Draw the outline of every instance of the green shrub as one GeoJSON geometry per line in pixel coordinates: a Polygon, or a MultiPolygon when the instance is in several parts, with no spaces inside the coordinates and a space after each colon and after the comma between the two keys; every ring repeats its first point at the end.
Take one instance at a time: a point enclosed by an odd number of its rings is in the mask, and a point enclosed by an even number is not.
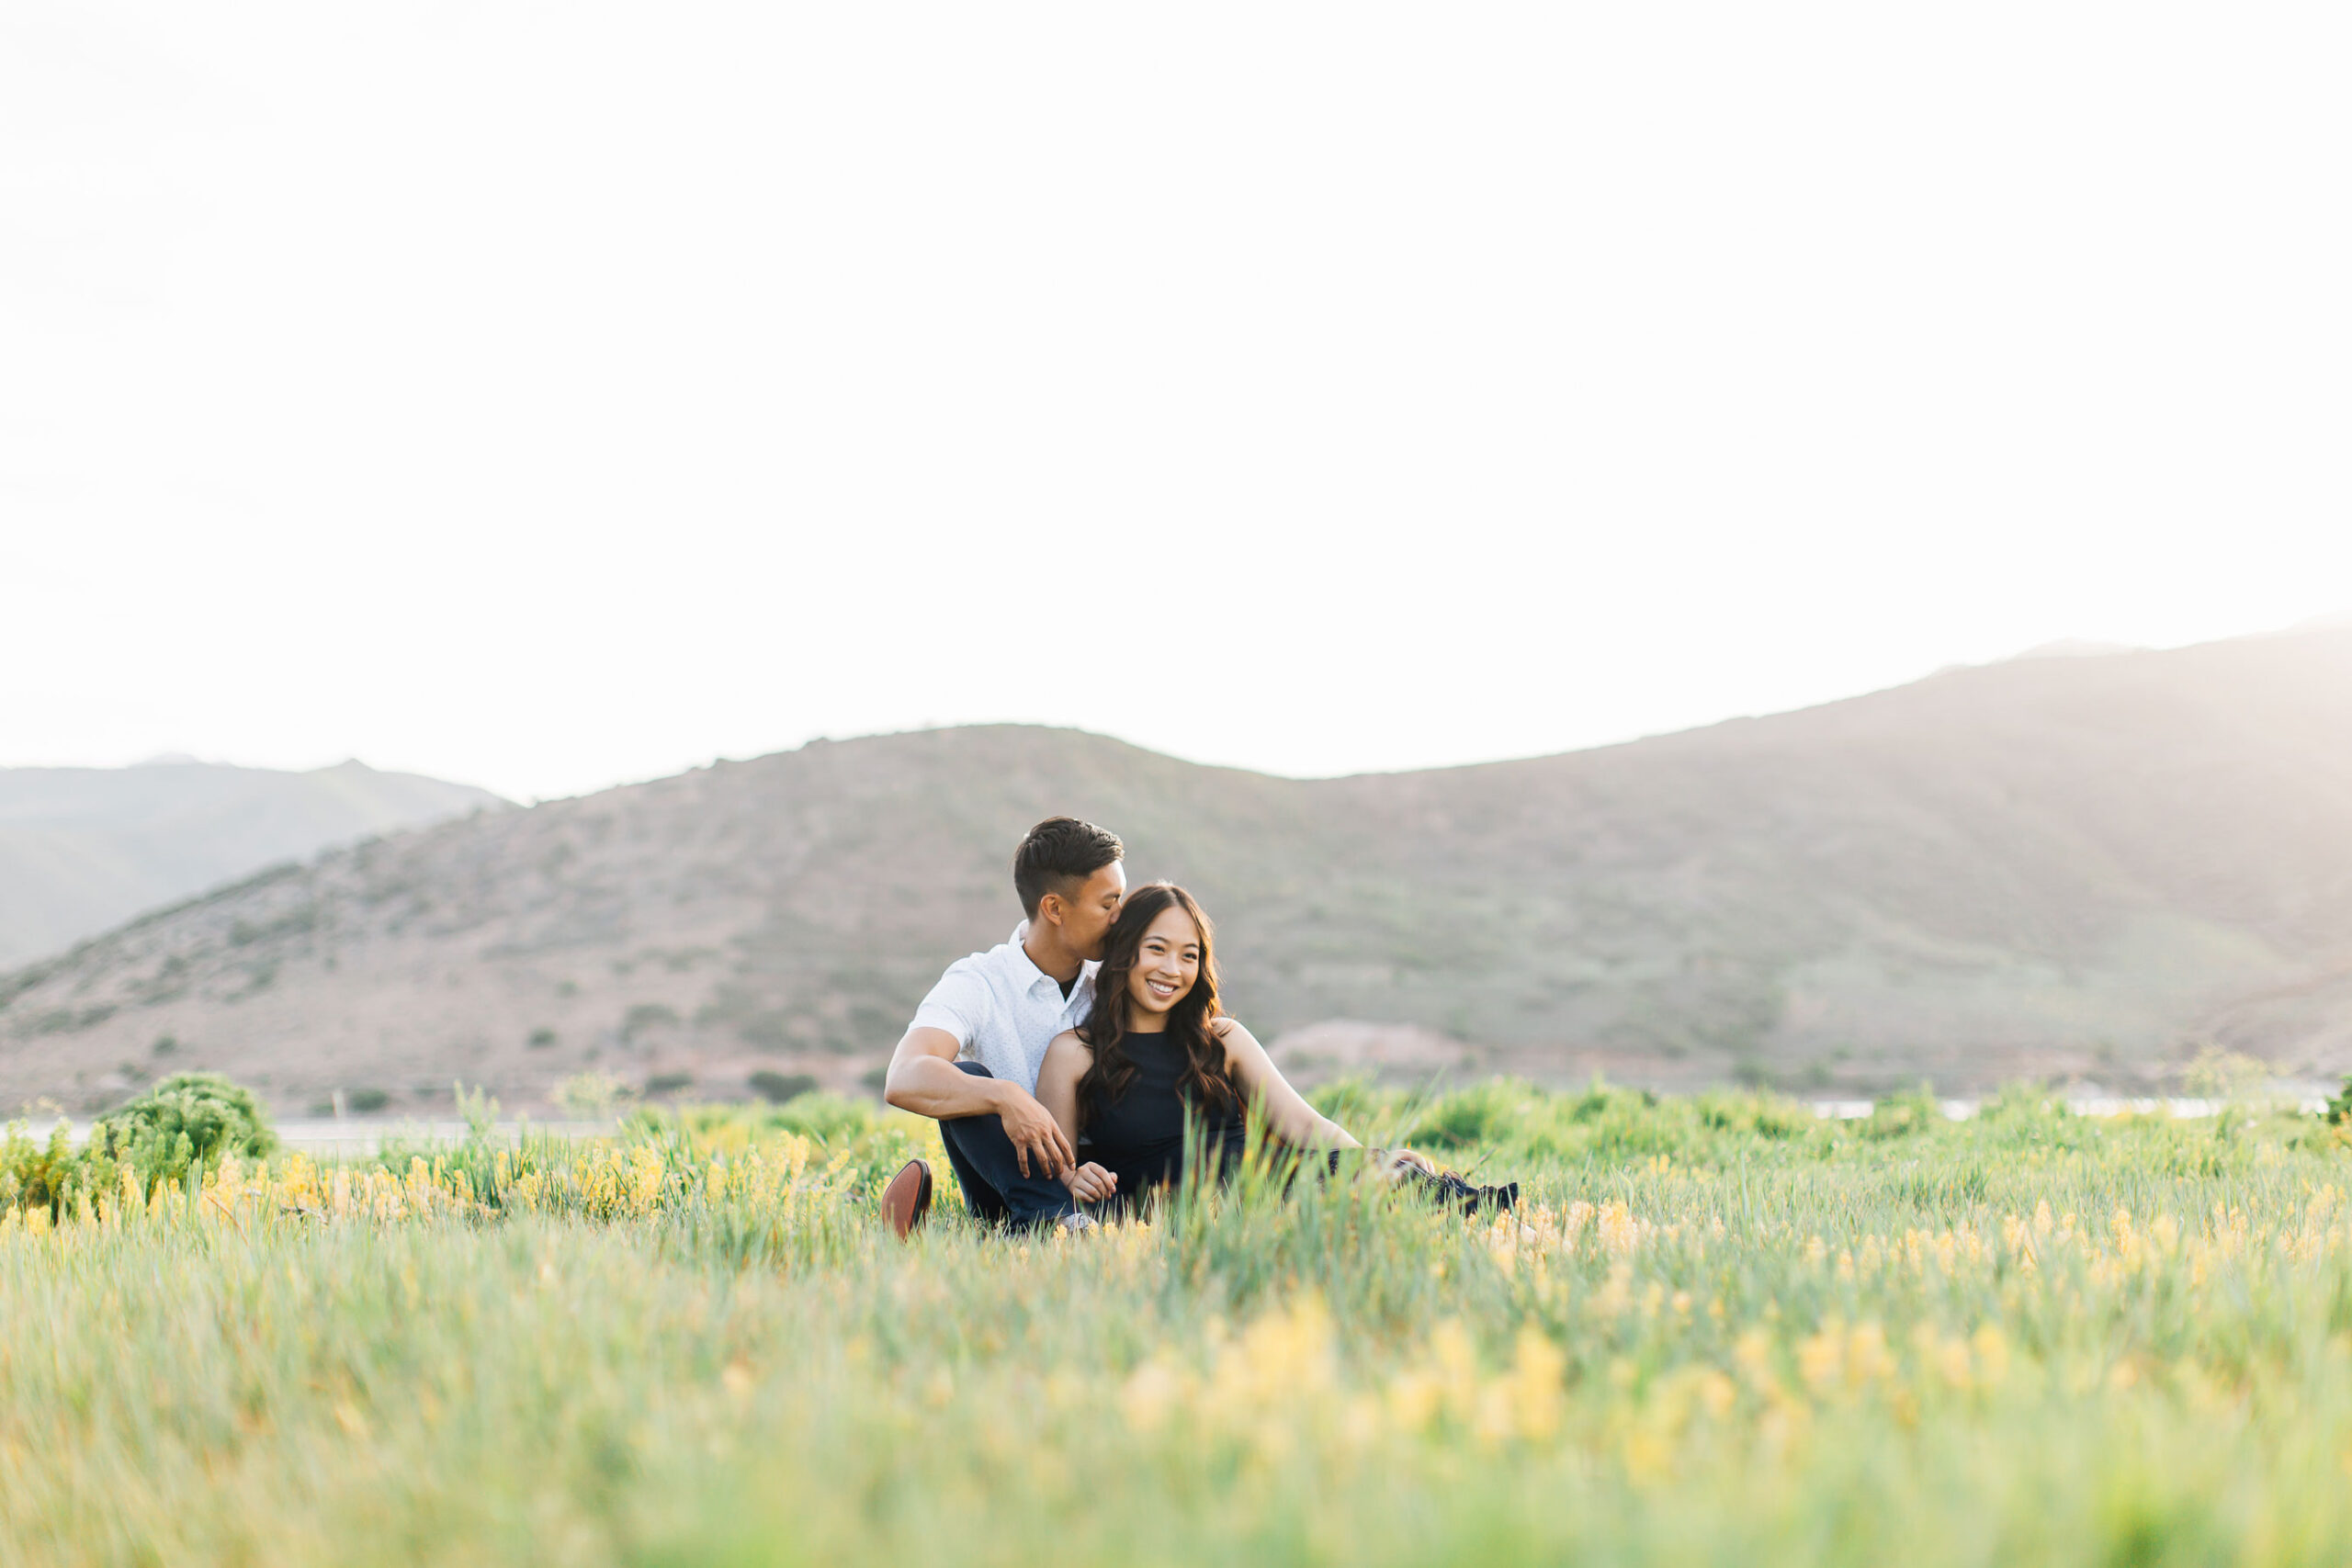
{"type": "Polygon", "coordinates": [[[391,1097],[388,1091],[379,1088],[363,1087],[348,1090],[345,1098],[345,1105],[352,1112],[364,1114],[380,1111],[389,1104],[391,1097]]]}
{"type": "Polygon", "coordinates": [[[55,1213],[65,1201],[80,1170],[82,1163],[72,1148],[70,1124],[61,1117],[45,1142],[35,1142],[22,1121],[10,1123],[0,1142],[0,1209],[48,1207],[55,1213]]]}
{"type": "Polygon", "coordinates": [[[1688,1100],[1663,1100],[1652,1091],[1611,1087],[1597,1079],[1578,1095],[1554,1100],[1537,1108],[1551,1111],[1551,1126],[1539,1129],[1529,1141],[1532,1151],[1553,1157],[1615,1162],[1632,1159],[1648,1160],[1661,1155],[1687,1159],[1707,1145],[1707,1139],[1688,1100]]]}
{"type": "Polygon", "coordinates": [[[868,1102],[820,1091],[801,1095],[763,1113],[770,1125],[819,1138],[830,1147],[840,1147],[874,1131],[877,1123],[875,1107],[868,1102]]]}
{"type": "Polygon", "coordinates": [[[632,1039],[645,1030],[675,1024],[680,1021],[677,1012],[668,1005],[658,1003],[641,1003],[630,1007],[624,1015],[620,1032],[623,1040],[632,1039]]]}
{"type": "Polygon", "coordinates": [[[100,1120],[93,1126],[88,1153],[93,1186],[112,1179],[112,1172],[96,1168],[104,1164],[129,1168],[144,1189],[159,1178],[176,1181],[195,1160],[209,1163],[231,1152],[243,1157],[258,1157],[275,1151],[278,1142],[267,1116],[249,1090],[218,1073],[192,1072],[171,1076],[134,1100],[100,1120]]]}
{"type": "Polygon", "coordinates": [[[1442,1149],[1460,1149],[1499,1143],[1510,1137],[1529,1100],[1528,1086],[1509,1079],[1498,1078],[1442,1096],[1430,1104],[1411,1131],[1414,1142],[1442,1149]]]}
{"type": "Polygon", "coordinates": [[[1713,1091],[1701,1094],[1689,1102],[1702,1128],[1714,1132],[1748,1134],[1768,1140],[1784,1140],[1804,1135],[1818,1120],[1803,1103],[1770,1095],[1713,1091]]]}
{"type": "Polygon", "coordinates": [[[771,1102],[783,1103],[814,1091],[819,1088],[818,1080],[811,1075],[803,1073],[786,1074],[772,1070],[761,1070],[752,1074],[747,1081],[750,1088],[771,1102]]]}
{"type": "Polygon", "coordinates": [[[1399,1097],[1392,1092],[1383,1092],[1363,1077],[1351,1075],[1338,1077],[1310,1091],[1306,1097],[1318,1111],[1362,1136],[1376,1141],[1374,1134],[1385,1134],[1389,1131],[1386,1122],[1396,1118],[1399,1097]]]}
{"type": "Polygon", "coordinates": [[[1940,1109],[1928,1086],[1923,1084],[1915,1090],[1879,1100],[1859,1129],[1864,1138],[1882,1140],[1915,1136],[1933,1130],[1941,1120],[1940,1109]]]}

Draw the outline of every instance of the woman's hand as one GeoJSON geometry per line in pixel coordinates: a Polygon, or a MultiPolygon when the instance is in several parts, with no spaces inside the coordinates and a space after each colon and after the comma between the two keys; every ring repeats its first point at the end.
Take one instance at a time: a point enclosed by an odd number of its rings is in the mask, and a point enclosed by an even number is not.
{"type": "Polygon", "coordinates": [[[1408,1149],[1374,1149],[1373,1153],[1380,1169],[1387,1179],[1394,1180],[1401,1178],[1408,1166],[1430,1175],[1435,1175],[1438,1169],[1427,1157],[1408,1149]]]}
{"type": "Polygon", "coordinates": [[[1082,1202],[1099,1202],[1115,1195],[1117,1182],[1115,1175],[1098,1163],[1090,1162],[1067,1169],[1061,1178],[1074,1197],[1082,1202]]]}

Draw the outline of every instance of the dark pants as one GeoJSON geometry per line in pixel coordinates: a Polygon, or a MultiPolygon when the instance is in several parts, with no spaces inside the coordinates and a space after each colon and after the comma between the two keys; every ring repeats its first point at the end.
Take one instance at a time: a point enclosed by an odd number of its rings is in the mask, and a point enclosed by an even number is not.
{"type": "MultiPolygon", "coordinates": [[[[1076,1204],[1065,1184],[1046,1173],[1033,1156],[1030,1175],[1022,1174],[1019,1157],[997,1114],[984,1114],[940,1121],[942,1139],[969,1211],[993,1225],[1026,1227],[1050,1224],[1076,1211],[1076,1204]]],[[[978,1062],[959,1061],[956,1065],[967,1075],[992,1078],[989,1070],[978,1062]]]]}

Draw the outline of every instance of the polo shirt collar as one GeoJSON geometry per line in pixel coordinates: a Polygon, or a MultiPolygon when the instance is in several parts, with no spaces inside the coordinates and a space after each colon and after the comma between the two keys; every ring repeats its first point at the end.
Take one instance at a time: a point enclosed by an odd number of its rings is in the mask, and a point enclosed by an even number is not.
{"type": "MultiPolygon", "coordinates": [[[[1035,964],[1025,950],[1025,937],[1032,923],[1024,918],[1014,929],[1009,940],[1014,954],[1014,962],[1024,990],[1034,991],[1039,982],[1051,986],[1058,996],[1060,985],[1035,964]]],[[[1069,993],[1070,998],[1076,998],[1079,986],[1091,979],[1100,967],[1099,961],[1082,961],[1081,973],[1069,993]]]]}

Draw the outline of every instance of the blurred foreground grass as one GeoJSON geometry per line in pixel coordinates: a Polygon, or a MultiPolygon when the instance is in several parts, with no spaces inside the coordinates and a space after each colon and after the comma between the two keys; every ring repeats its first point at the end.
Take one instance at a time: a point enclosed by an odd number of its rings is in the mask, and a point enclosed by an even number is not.
{"type": "Polygon", "coordinates": [[[2345,1562],[2352,1551],[2352,1164],[2337,1128],[2257,1108],[2199,1122],[2073,1118],[2020,1091],[1955,1124],[1908,1100],[1840,1125],[1764,1098],[1548,1093],[1493,1083],[1420,1106],[1349,1088],[1326,1096],[1356,1125],[1396,1131],[1526,1193],[1518,1219],[1461,1221],[1356,1181],[1204,1196],[1099,1236],[1022,1242],[970,1227],[946,1190],[935,1225],[904,1248],[875,1219],[873,1190],[932,1127],[815,1097],[776,1110],[640,1118],[615,1143],[414,1147],[339,1172],[295,1157],[229,1163],[140,1192],[124,1184],[0,1215],[0,1562],[2345,1562]]]}

